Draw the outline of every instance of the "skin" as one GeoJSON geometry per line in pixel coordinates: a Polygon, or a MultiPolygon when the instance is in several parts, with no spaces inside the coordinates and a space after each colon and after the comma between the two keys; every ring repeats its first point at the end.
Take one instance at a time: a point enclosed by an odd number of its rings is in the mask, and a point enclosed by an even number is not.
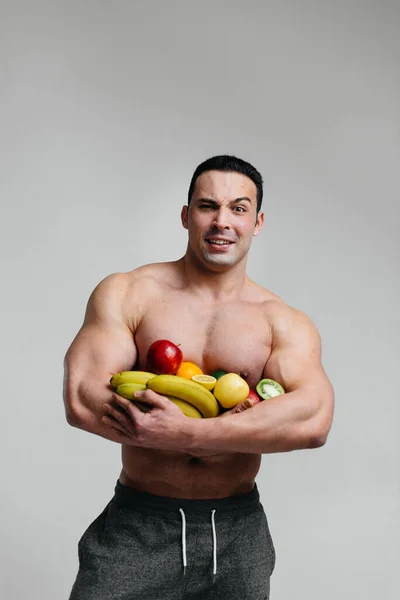
{"type": "Polygon", "coordinates": [[[182,208],[182,225],[189,231],[186,254],[178,261],[147,265],[129,272],[110,275],[99,284],[89,298],[84,323],[65,356],[64,399],[67,421],[72,425],[123,445],[120,481],[137,489],[160,495],[185,498],[220,498],[251,491],[260,467],[262,454],[320,447],[326,442],[333,418],[334,391],[321,363],[321,339],[316,327],[305,314],[285,304],[279,297],[250,280],[246,273],[247,256],[253,237],[259,234],[264,224],[263,212],[257,214],[256,185],[242,174],[208,171],[198,178],[190,205],[182,208]],[[285,389],[285,395],[255,404],[246,402],[215,418],[189,419],[168,399],[149,390],[137,393],[138,405],[117,395],[109,386],[110,377],[118,371],[145,369],[147,349],[156,339],[168,339],[180,345],[185,359],[198,364],[206,374],[218,369],[244,373],[252,389],[264,376],[279,381],[285,389]],[[212,245],[217,238],[230,241],[229,246],[212,245]]]}

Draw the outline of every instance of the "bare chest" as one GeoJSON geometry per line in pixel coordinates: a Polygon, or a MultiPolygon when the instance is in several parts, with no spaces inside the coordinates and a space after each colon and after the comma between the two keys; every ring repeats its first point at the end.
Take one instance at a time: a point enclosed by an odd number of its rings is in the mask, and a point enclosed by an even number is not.
{"type": "Polygon", "coordinates": [[[200,366],[205,373],[211,373],[219,369],[242,374],[253,388],[262,377],[263,370],[271,352],[271,338],[269,324],[260,305],[243,302],[207,306],[184,295],[177,295],[153,304],[141,321],[136,333],[135,339],[138,351],[138,361],[140,368],[145,368],[147,351],[152,342],[158,339],[166,339],[180,345],[185,360],[191,361],[200,366]]]}

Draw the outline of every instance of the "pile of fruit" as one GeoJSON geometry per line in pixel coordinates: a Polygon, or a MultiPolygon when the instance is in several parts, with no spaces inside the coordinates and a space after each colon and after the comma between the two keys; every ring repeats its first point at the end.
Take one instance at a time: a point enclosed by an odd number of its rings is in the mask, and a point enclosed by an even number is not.
{"type": "Polygon", "coordinates": [[[150,346],[147,354],[146,371],[125,371],[117,373],[111,378],[110,383],[119,395],[131,400],[135,399],[134,393],[139,390],[150,389],[168,398],[178,406],[186,416],[197,418],[208,418],[218,416],[222,409],[230,409],[248,398],[254,403],[285,393],[283,387],[277,382],[271,379],[262,379],[257,385],[255,390],[251,390],[245,379],[236,373],[230,373],[220,370],[208,375],[192,362],[184,361],[182,352],[178,346],[167,340],[158,340],[150,346]]]}

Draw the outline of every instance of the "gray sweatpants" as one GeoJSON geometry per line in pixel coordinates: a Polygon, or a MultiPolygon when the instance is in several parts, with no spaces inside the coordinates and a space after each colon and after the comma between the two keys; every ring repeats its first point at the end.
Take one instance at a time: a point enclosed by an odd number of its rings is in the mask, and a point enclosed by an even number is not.
{"type": "Polygon", "coordinates": [[[118,480],[114,496],[104,510],[86,530],[78,544],[79,570],[69,600],[269,600],[270,578],[275,565],[275,552],[265,512],[260,502],[257,486],[249,493],[216,500],[183,500],[143,493],[123,485],[118,480]]]}

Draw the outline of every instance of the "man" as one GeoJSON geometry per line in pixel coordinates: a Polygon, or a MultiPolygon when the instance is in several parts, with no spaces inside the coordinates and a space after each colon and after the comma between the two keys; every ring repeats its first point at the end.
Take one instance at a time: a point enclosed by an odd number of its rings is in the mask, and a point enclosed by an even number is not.
{"type": "Polygon", "coordinates": [[[334,392],[321,364],[321,343],[318,331],[306,315],[286,305],[279,297],[250,280],[246,274],[247,258],[252,239],[261,231],[265,219],[261,209],[263,191],[261,174],[250,164],[233,156],[216,156],[199,165],[192,178],[187,204],[181,211],[182,226],[189,231],[186,254],[175,262],[145,265],[128,273],[112,274],[99,283],[89,299],[84,324],[66,354],[64,398],[68,423],[122,445],[122,468],[112,500],[84,534],[78,545],[80,568],[69,600],[174,600],[183,599],[264,600],[269,598],[270,579],[275,563],[275,551],[255,480],[263,454],[321,447],[327,439],[333,416],[334,392]],[[173,402],[149,390],[137,393],[138,405],[115,394],[109,386],[110,376],[119,371],[145,368],[148,347],[159,338],[179,343],[185,360],[194,362],[207,374],[219,369],[243,373],[252,389],[264,377],[281,382],[287,394],[252,405],[247,401],[216,418],[201,419],[187,418],[173,402]]]}

